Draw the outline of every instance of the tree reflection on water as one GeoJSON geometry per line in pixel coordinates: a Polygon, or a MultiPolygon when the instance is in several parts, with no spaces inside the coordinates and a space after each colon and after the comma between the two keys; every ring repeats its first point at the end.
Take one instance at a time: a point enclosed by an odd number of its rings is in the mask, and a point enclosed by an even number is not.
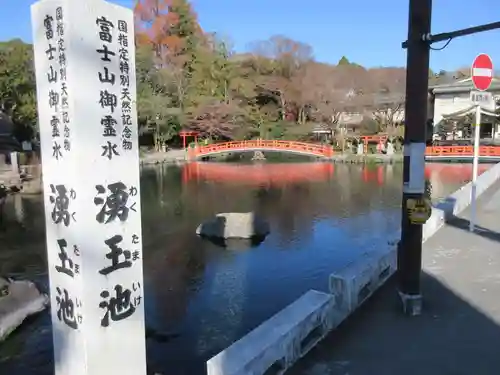
{"type": "MultiPolygon", "coordinates": [[[[148,339],[148,364],[155,371],[180,375],[202,373],[204,361],[236,340],[309,289],[326,289],[328,274],[365,251],[387,245],[390,236],[399,226],[402,178],[402,165],[352,165],[320,163],[258,164],[253,165],[197,163],[182,167],[162,166],[143,169],[141,184],[143,227],[145,294],[147,325],[157,332],[167,333],[171,339],[164,342],[148,339]],[[222,248],[195,235],[197,225],[220,212],[243,212],[254,211],[270,223],[271,233],[262,244],[253,248],[243,246],[222,248]]],[[[18,196],[7,201],[8,229],[0,232],[0,273],[38,279],[47,284],[43,205],[40,196],[18,196]]],[[[21,330],[0,348],[1,365],[8,365],[10,372],[37,374],[52,374],[51,337],[47,330],[50,320],[46,316],[33,322],[37,329],[21,330]],[[33,335],[37,335],[37,345],[30,345],[33,335]],[[17,358],[6,361],[14,352],[17,358]]],[[[451,193],[470,178],[471,167],[454,164],[428,164],[425,176],[432,182],[434,197],[451,193]]]]}

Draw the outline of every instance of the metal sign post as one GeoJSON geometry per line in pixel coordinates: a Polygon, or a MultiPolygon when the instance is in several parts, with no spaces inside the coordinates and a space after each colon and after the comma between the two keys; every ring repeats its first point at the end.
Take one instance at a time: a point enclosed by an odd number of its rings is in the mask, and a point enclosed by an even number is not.
{"type": "MultiPolygon", "coordinates": [[[[497,22],[439,34],[431,34],[432,0],[409,0],[408,40],[402,43],[402,48],[408,48],[405,114],[405,152],[409,152],[404,162],[404,185],[410,185],[410,172],[419,168],[411,168],[411,150],[406,151],[408,145],[414,143],[425,143],[425,127],[428,96],[429,48],[433,43],[445,41],[449,42],[455,38],[495,29],[500,29],[500,22],[497,22]]],[[[411,315],[419,315],[422,302],[420,279],[422,268],[422,226],[412,224],[407,203],[410,199],[418,199],[424,192],[413,198],[408,191],[403,191],[401,234],[401,240],[398,247],[397,268],[399,294],[403,303],[404,311],[411,315]]],[[[493,67],[483,55],[475,60],[472,69],[473,82],[481,86],[493,76],[493,67]]],[[[425,156],[418,146],[413,148],[417,156],[417,162],[421,163],[425,156]]],[[[478,90],[482,88],[475,86],[478,90]]]]}
{"type": "Polygon", "coordinates": [[[426,131],[428,97],[428,80],[430,49],[428,43],[421,37],[430,33],[431,25],[432,0],[409,0],[410,9],[408,23],[408,41],[405,112],[404,158],[402,210],[401,223],[401,241],[399,242],[397,259],[398,293],[401,300],[404,313],[413,316],[420,314],[422,305],[421,284],[420,286],[422,258],[422,225],[411,218],[412,208],[418,205],[410,202],[419,202],[425,197],[425,178],[424,174],[425,166],[426,131]]]}
{"type": "Polygon", "coordinates": [[[476,219],[476,200],[478,165],[480,142],[481,112],[483,107],[487,108],[493,106],[493,111],[495,105],[491,93],[486,92],[491,85],[493,74],[493,64],[491,58],[486,54],[479,54],[474,60],[471,67],[471,75],[474,86],[479,92],[471,91],[470,99],[476,106],[475,114],[474,137],[473,169],[472,174],[471,201],[471,216],[469,224],[469,230],[474,232],[476,219]]]}
{"type": "Polygon", "coordinates": [[[473,164],[472,178],[471,197],[471,215],[469,225],[469,229],[471,232],[474,231],[476,219],[476,197],[477,183],[478,167],[479,151],[480,143],[479,145],[480,138],[481,116],[481,105],[476,105],[475,113],[474,136],[474,141],[473,164]]]}

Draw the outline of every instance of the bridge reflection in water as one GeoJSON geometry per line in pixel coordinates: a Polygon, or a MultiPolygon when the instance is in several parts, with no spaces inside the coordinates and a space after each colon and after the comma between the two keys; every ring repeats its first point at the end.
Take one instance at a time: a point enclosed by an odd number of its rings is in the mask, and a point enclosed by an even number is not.
{"type": "Polygon", "coordinates": [[[275,163],[238,164],[207,162],[193,162],[185,165],[183,169],[183,182],[187,182],[200,179],[213,181],[239,183],[254,185],[260,185],[267,184],[280,185],[289,183],[300,182],[324,181],[330,179],[333,175],[335,166],[331,163],[275,163]]]}
{"type": "MultiPolygon", "coordinates": [[[[277,186],[294,183],[331,180],[334,176],[336,165],[332,163],[319,162],[315,163],[269,163],[241,164],[206,162],[193,162],[185,165],[182,172],[182,178],[184,183],[196,180],[214,181],[224,183],[238,183],[248,185],[273,185],[277,186]]],[[[460,185],[470,180],[472,171],[472,164],[444,163],[428,163],[425,168],[425,177],[431,181],[434,189],[439,191],[441,185],[460,185]]],[[[374,182],[379,185],[385,184],[386,174],[392,170],[384,164],[372,165],[360,165],[362,182],[374,182]]],[[[480,174],[490,168],[492,164],[479,164],[478,174],[480,174]]],[[[402,169],[401,164],[395,165],[402,169]]]]}

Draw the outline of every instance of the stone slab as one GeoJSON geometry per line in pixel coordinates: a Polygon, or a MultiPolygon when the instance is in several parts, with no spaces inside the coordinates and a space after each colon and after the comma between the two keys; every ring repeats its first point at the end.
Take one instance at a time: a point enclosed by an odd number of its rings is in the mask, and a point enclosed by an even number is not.
{"type": "Polygon", "coordinates": [[[256,215],[252,212],[238,213],[240,212],[232,212],[228,213],[219,213],[212,219],[200,224],[196,230],[196,234],[208,237],[221,238],[241,238],[246,239],[254,237],[264,237],[269,233],[270,229],[269,224],[261,218],[256,215]]]}
{"type": "Polygon", "coordinates": [[[22,324],[23,321],[28,317],[44,310],[48,304],[48,297],[37,289],[34,283],[27,281],[13,281],[0,278],[0,288],[4,291],[0,296],[0,342],[6,338],[9,334],[22,324]]]}

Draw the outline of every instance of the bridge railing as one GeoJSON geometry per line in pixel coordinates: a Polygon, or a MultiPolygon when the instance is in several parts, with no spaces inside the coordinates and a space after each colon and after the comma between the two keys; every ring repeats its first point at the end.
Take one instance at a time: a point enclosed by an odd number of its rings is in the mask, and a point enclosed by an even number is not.
{"type": "Polygon", "coordinates": [[[326,157],[331,157],[333,154],[333,150],[331,146],[303,142],[276,140],[247,140],[243,141],[236,141],[220,143],[216,143],[207,145],[199,145],[189,150],[191,156],[196,157],[224,151],[260,149],[277,150],[301,152],[326,157]]]}
{"type": "MultiPolygon", "coordinates": [[[[472,156],[474,151],[473,146],[432,146],[426,148],[426,156],[472,156]]],[[[479,151],[479,155],[485,157],[500,157],[500,147],[496,146],[480,146],[479,151]]]]}
{"type": "MultiPolygon", "coordinates": [[[[299,152],[328,158],[333,156],[334,152],[331,146],[304,142],[277,140],[245,140],[211,144],[207,145],[198,145],[188,150],[190,159],[215,153],[227,151],[237,151],[259,149],[291,151],[299,152]]],[[[426,148],[426,156],[458,157],[462,156],[469,157],[473,155],[473,146],[431,146],[426,148]]],[[[479,155],[483,157],[496,157],[500,158],[500,146],[480,146],[479,151],[479,155]]]]}

